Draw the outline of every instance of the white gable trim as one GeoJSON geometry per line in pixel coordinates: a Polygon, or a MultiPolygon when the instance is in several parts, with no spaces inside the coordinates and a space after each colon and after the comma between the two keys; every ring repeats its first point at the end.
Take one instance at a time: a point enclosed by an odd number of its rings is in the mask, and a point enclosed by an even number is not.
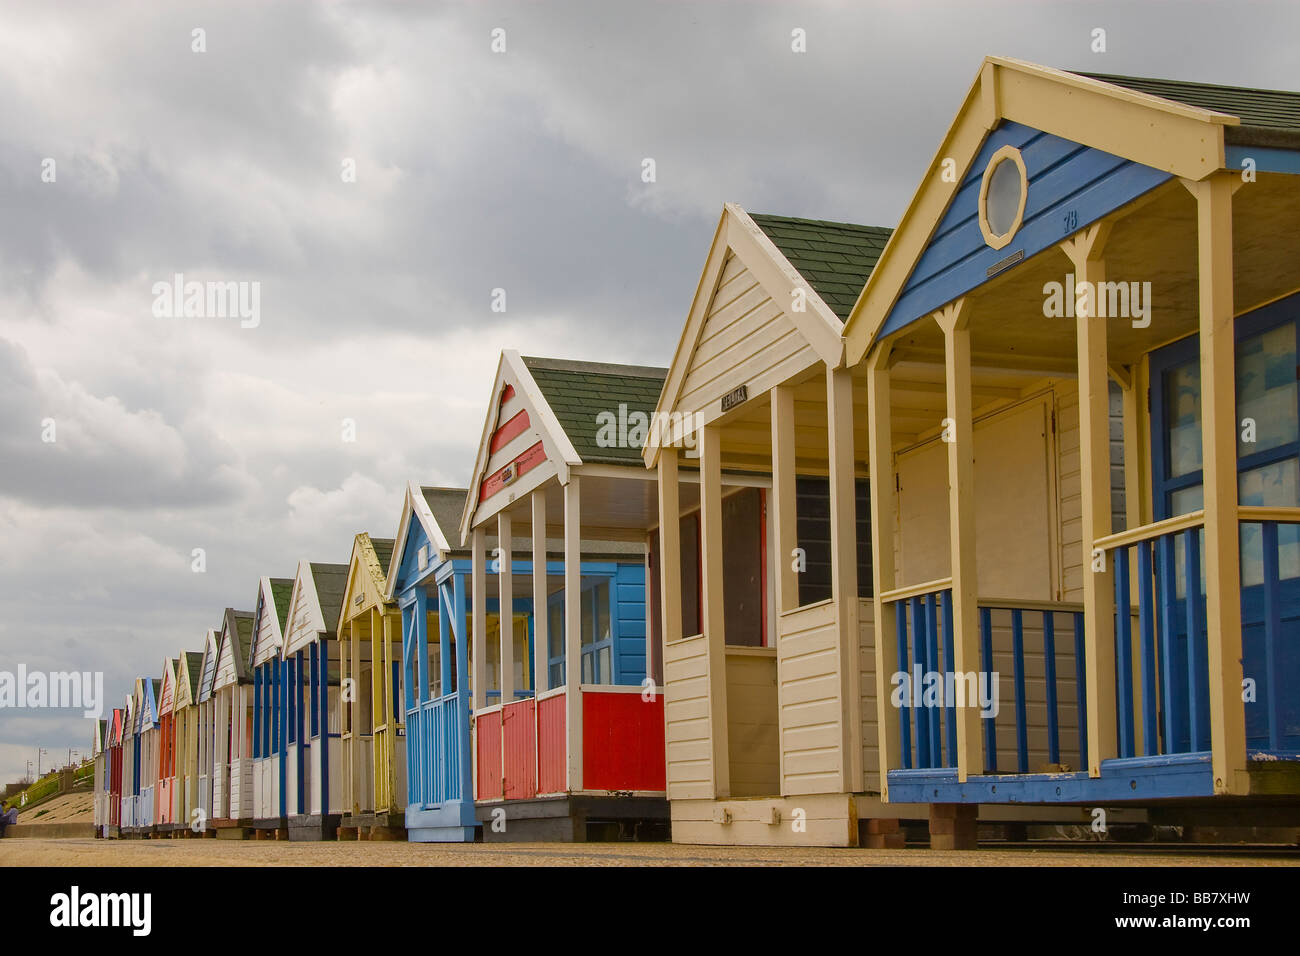
{"type": "Polygon", "coordinates": [[[500,507],[480,513],[479,495],[491,456],[491,440],[499,425],[501,406],[500,397],[507,385],[514,387],[515,395],[529,415],[530,425],[539,435],[548,459],[562,485],[569,483],[570,468],[583,463],[517,351],[503,349],[469,486],[459,531],[462,546],[467,542],[470,530],[491,518],[500,507]]]}
{"type": "MultiPolygon", "coordinates": [[[[661,420],[675,409],[680,398],[728,256],[733,255],[739,259],[821,360],[834,369],[844,364],[843,325],[839,319],[743,208],[733,203],[725,203],[703,271],[656,410],[656,419],[661,420]],[[783,307],[791,301],[792,290],[803,289],[808,309],[802,313],[792,313],[783,307]]],[[[664,439],[672,441],[682,436],[663,434],[660,429],[652,428],[643,451],[646,467],[654,467],[664,439]]]]}

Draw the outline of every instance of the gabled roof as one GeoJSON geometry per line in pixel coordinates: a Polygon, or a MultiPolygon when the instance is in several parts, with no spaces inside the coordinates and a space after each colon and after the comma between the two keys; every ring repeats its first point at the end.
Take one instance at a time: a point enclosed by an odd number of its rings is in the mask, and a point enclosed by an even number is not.
{"type": "Polygon", "coordinates": [[[428,558],[431,567],[445,561],[454,552],[448,533],[455,534],[465,507],[467,493],[465,489],[421,487],[414,482],[408,482],[398,529],[384,583],[385,600],[394,601],[397,578],[413,522],[418,523],[434,552],[428,558]]]}
{"type": "MultiPolygon", "coordinates": [[[[844,365],[843,322],[886,246],[891,231],[887,228],[762,214],[752,215],[735,203],[725,203],[656,409],[657,420],[672,429],[652,428],[641,455],[647,466],[653,466],[663,443],[680,441],[682,426],[667,418],[687,392],[687,382],[714,312],[715,300],[729,262],[737,260],[751,276],[757,293],[772,301],[753,308],[770,308],[784,328],[791,328],[821,362],[834,369],[844,365]],[[804,301],[802,311],[795,302],[795,292],[801,292],[804,301]]],[[[751,389],[768,387],[768,382],[744,382],[751,389]]],[[[696,414],[721,415],[720,406],[707,413],[692,409],[696,414]]],[[[769,369],[769,374],[780,376],[779,370],[769,369]]],[[[728,348],[746,348],[737,342],[728,348]]]]}
{"type": "Polygon", "coordinates": [[[219,673],[225,660],[230,659],[235,679],[238,683],[248,683],[251,679],[248,663],[252,640],[254,612],[237,610],[227,607],[223,614],[223,624],[218,644],[218,654],[217,669],[219,673]]]}
{"type": "Polygon", "coordinates": [[[466,542],[477,513],[482,521],[496,513],[505,504],[556,477],[561,485],[568,485],[571,468],[590,464],[640,467],[638,448],[606,447],[599,434],[609,416],[620,416],[620,406],[626,406],[625,415],[635,411],[650,412],[663,381],[664,369],[519,356],[515,350],[503,350],[490,394],[489,405],[459,528],[459,541],[466,542]],[[516,469],[516,477],[505,492],[502,468],[516,469]]]}
{"type": "Polygon", "coordinates": [[[602,447],[598,442],[598,414],[607,411],[618,412],[620,405],[626,404],[629,414],[638,410],[647,415],[654,411],[668,369],[522,356],[522,360],[583,463],[639,464],[640,448],[618,446],[602,447]]]}
{"type": "Polygon", "coordinates": [[[842,322],[847,318],[887,242],[892,228],[751,213],[750,217],[842,322]]]}
{"type": "Polygon", "coordinates": [[[213,685],[217,668],[217,659],[219,647],[219,631],[215,629],[209,629],[206,635],[204,652],[201,660],[197,702],[202,703],[210,699],[213,691],[213,685]]]}
{"type": "Polygon", "coordinates": [[[269,623],[269,637],[276,652],[282,651],[285,631],[294,582],[292,578],[278,578],[262,577],[259,581],[258,593],[252,626],[252,636],[247,659],[250,674],[262,650],[262,618],[258,615],[267,615],[269,623]]]}
{"type": "Polygon", "coordinates": [[[369,534],[363,532],[355,535],[353,548],[349,561],[347,578],[335,628],[336,632],[341,632],[345,622],[360,609],[380,606],[386,602],[386,580],[393,551],[393,539],[372,539],[369,534]]]}
{"type": "Polygon", "coordinates": [[[1077,74],[1112,85],[1172,101],[1237,117],[1242,125],[1225,127],[1226,141],[1234,144],[1269,145],[1279,131],[1300,133],[1300,92],[1258,89],[1191,82],[1086,72],[1077,74]]]}
{"type": "Polygon", "coordinates": [[[284,654],[294,653],[318,639],[331,640],[336,637],[335,627],[337,623],[347,579],[348,565],[311,562],[301,560],[295,578],[284,636],[284,654]]]}
{"type": "Polygon", "coordinates": [[[177,660],[176,667],[176,688],[173,710],[177,710],[194,704],[197,699],[197,688],[202,665],[203,654],[199,652],[184,652],[177,660]]]}
{"type": "MultiPolygon", "coordinates": [[[[1007,120],[1159,171],[1196,181],[1225,168],[1225,129],[1242,126],[1242,118],[1205,105],[1226,106],[1231,96],[1239,106],[1248,106],[1244,95],[1221,92],[1211,101],[1205,86],[1123,78],[1100,79],[1003,57],[986,57],[980,70],[844,326],[847,359],[852,365],[862,360],[875,339],[989,134],[1007,120]],[[951,177],[949,164],[955,164],[958,175],[951,177]]],[[[1261,115],[1254,105],[1250,115],[1261,115]]]]}
{"type": "Polygon", "coordinates": [[[165,658],[161,689],[158,700],[159,714],[161,716],[171,713],[175,706],[176,700],[176,684],[178,660],[174,658],[165,658]]]}

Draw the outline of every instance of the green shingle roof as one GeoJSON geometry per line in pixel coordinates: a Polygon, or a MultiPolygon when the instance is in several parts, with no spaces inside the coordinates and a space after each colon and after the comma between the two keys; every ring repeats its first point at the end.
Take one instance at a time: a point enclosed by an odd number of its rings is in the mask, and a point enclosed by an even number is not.
{"type": "Polygon", "coordinates": [[[282,635],[286,626],[290,600],[293,586],[293,579],[273,578],[270,581],[272,597],[282,635]]]}
{"type": "Polygon", "coordinates": [[[890,228],[759,214],[750,214],[753,220],[837,316],[843,321],[847,319],[892,232],[890,228]]]}
{"type": "Polygon", "coordinates": [[[636,442],[606,443],[607,447],[597,441],[601,425],[597,417],[606,412],[620,418],[620,405],[627,405],[627,416],[638,411],[644,413],[648,421],[655,410],[668,369],[530,357],[524,356],[523,361],[582,461],[586,463],[641,464],[641,449],[636,442]]]}
{"type": "Polygon", "coordinates": [[[370,541],[380,565],[381,573],[387,574],[392,556],[394,547],[394,539],[378,538],[371,537],[370,541]]]}
{"type": "Polygon", "coordinates": [[[186,673],[189,685],[189,689],[192,702],[197,700],[199,676],[202,668],[203,652],[185,652],[186,666],[186,673]]]}
{"type": "Polygon", "coordinates": [[[1225,141],[1232,143],[1261,144],[1279,133],[1300,133],[1300,92],[1266,90],[1191,82],[1081,72],[1081,75],[1124,88],[1192,106],[1237,116],[1242,126],[1225,128],[1225,141]]]}
{"type": "Polygon", "coordinates": [[[310,565],[319,603],[327,629],[325,637],[331,640],[335,638],[335,627],[341,610],[349,567],[344,564],[312,563],[310,565]]]}

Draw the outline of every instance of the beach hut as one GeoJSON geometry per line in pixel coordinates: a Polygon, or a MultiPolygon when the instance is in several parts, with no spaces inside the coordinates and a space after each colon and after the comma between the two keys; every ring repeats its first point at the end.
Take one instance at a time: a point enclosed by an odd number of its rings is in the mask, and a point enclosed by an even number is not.
{"type": "Polygon", "coordinates": [[[214,781],[216,766],[215,755],[216,733],[215,729],[216,705],[214,686],[219,650],[220,631],[211,628],[207,633],[199,671],[196,708],[197,714],[196,778],[197,786],[196,815],[190,827],[197,826],[197,832],[204,836],[215,836],[216,832],[210,825],[213,818],[214,781]]]}
{"type": "MultiPolygon", "coordinates": [[[[1295,375],[1300,269],[1293,219],[1300,202],[1300,94],[1171,81],[1075,74],[992,56],[986,59],[884,255],[845,325],[847,360],[867,370],[872,449],[883,459],[905,431],[897,395],[909,375],[924,371],[945,388],[927,412],[951,425],[945,451],[926,463],[893,457],[894,482],[876,482],[877,684],[918,656],[914,603],[940,607],[956,673],[1001,674],[1017,719],[1009,742],[975,708],[962,706],[926,751],[913,743],[909,723],[936,729],[930,715],[880,704],[883,781],[889,799],[926,801],[957,843],[973,844],[976,803],[1231,802],[1237,814],[1300,791],[1300,646],[1294,641],[1300,580],[1300,449],[1295,375]],[[1048,429],[1015,431],[1008,408],[999,440],[981,442],[979,389],[1010,367],[1035,379],[1058,410],[1048,429]],[[915,515],[905,502],[909,466],[914,480],[946,486],[939,518],[915,515]],[[1122,457],[1111,452],[1107,380],[1122,389],[1122,457]],[[1017,638],[1011,655],[990,654],[988,635],[1000,611],[1017,638]],[[1111,480],[1118,466],[1125,489],[1122,521],[1111,514],[1111,480]],[[1034,711],[1047,713],[1047,734],[1026,733],[1034,711]],[[1017,527],[1014,547],[997,545],[1007,522],[1017,527]],[[1074,672],[1060,666],[1061,654],[1076,648],[1074,672]],[[923,545],[928,520],[937,538],[923,545]]],[[[1154,805],[1153,822],[1193,820],[1194,808],[1154,805]]]]}
{"type": "Polygon", "coordinates": [[[114,708],[108,723],[107,733],[108,793],[104,824],[103,836],[113,838],[120,836],[123,758],[122,743],[124,712],[122,708],[114,708]]]}
{"type": "Polygon", "coordinates": [[[460,539],[471,548],[471,672],[476,810],[486,840],[581,839],[624,836],[667,836],[667,806],[664,795],[663,699],[654,689],[647,651],[645,610],[646,544],[656,487],[640,462],[639,450],[665,374],[662,369],[524,357],[508,350],[501,355],[460,526],[460,539]],[[489,600],[515,594],[517,558],[528,558],[533,574],[531,628],[504,614],[494,642],[487,629],[489,600]],[[553,567],[547,563],[547,538],[560,542],[560,561],[553,567]],[[586,542],[598,542],[612,557],[596,563],[586,542]],[[522,550],[515,547],[516,532],[528,543],[522,550]]]}
{"type": "Polygon", "coordinates": [[[141,705],[139,711],[140,773],[137,807],[137,827],[139,836],[154,836],[157,822],[157,794],[159,779],[160,728],[159,701],[161,694],[161,679],[143,678],[139,680],[141,705]]]}
{"type": "Polygon", "coordinates": [[[217,665],[213,680],[214,722],[213,827],[220,831],[218,835],[231,838],[252,836],[252,701],[253,693],[249,654],[252,643],[254,613],[226,608],[218,644],[217,665]]]}
{"type": "Polygon", "coordinates": [[[93,794],[92,811],[95,836],[100,837],[105,835],[104,831],[107,819],[110,790],[110,768],[107,741],[109,720],[92,719],[92,741],[91,750],[93,769],[93,794]]]}
{"type": "MultiPolygon", "coordinates": [[[[406,493],[384,589],[385,597],[400,609],[402,711],[405,717],[407,778],[405,820],[408,839],[415,842],[473,842],[479,830],[474,808],[470,675],[471,652],[469,602],[472,569],[468,550],[451,546],[448,530],[457,528],[465,507],[466,489],[420,487],[411,482],[406,493]]],[[[520,630],[527,628],[532,601],[526,596],[512,597],[511,611],[520,630]]],[[[490,652],[500,628],[498,599],[493,597],[485,608],[490,652]]]]}
{"type": "Polygon", "coordinates": [[[318,563],[302,560],[299,565],[290,597],[284,636],[284,655],[287,666],[286,690],[293,701],[286,716],[287,728],[283,759],[286,769],[284,780],[288,834],[291,841],[335,838],[342,810],[342,779],[341,775],[339,647],[335,632],[347,575],[347,565],[318,563]]]}
{"type": "Polygon", "coordinates": [[[178,811],[176,781],[175,711],[177,674],[179,659],[165,658],[158,709],[159,713],[159,723],[157,741],[157,781],[155,795],[155,823],[159,833],[169,834],[176,828],[178,811]]]}
{"type": "Polygon", "coordinates": [[[399,691],[402,665],[401,616],[396,604],[385,597],[385,586],[395,542],[361,533],[355,536],[336,632],[339,640],[341,685],[347,692],[342,695],[341,767],[343,811],[339,836],[375,839],[405,836],[406,724],[399,691]]]}
{"type": "Polygon", "coordinates": [[[204,655],[202,652],[185,652],[178,658],[176,671],[177,675],[173,704],[175,763],[174,821],[173,833],[186,836],[197,835],[192,828],[198,803],[198,723],[199,709],[197,705],[198,690],[204,655]]]}
{"type": "Polygon", "coordinates": [[[121,797],[121,808],[119,820],[119,835],[123,837],[130,836],[135,824],[135,782],[138,777],[137,769],[138,757],[135,725],[137,709],[135,689],[133,683],[132,690],[124,697],[122,740],[123,755],[122,760],[121,797]]]}
{"type": "Polygon", "coordinates": [[[725,205],[654,416],[665,425],[651,430],[643,451],[645,464],[659,473],[659,499],[653,549],[662,558],[652,619],[653,644],[662,648],[666,723],[667,781],[674,841],[695,843],[858,845],[864,828],[877,844],[898,843],[896,810],[882,810],[877,780],[872,635],[869,475],[865,458],[866,420],[854,414],[855,383],[843,360],[842,324],[890,236],[888,228],[755,214],[729,203],[725,205]]]}
{"type": "Polygon", "coordinates": [[[285,694],[286,664],[282,652],[293,579],[263,577],[259,583],[253,627],[253,644],[250,657],[254,684],[253,717],[253,824],[255,835],[288,838],[284,783],[286,768],[283,758],[285,747],[286,715],[301,699],[285,694]]]}
{"type": "MultiPolygon", "coordinates": [[[[408,839],[417,842],[473,842],[479,830],[473,802],[474,785],[470,709],[472,564],[469,550],[451,545],[464,510],[466,489],[420,487],[412,483],[408,487],[383,593],[400,608],[402,710],[405,716],[407,777],[405,819],[408,839]]],[[[533,604],[530,561],[515,561],[510,613],[518,633],[531,633],[533,604]]],[[[495,595],[485,600],[488,670],[494,672],[499,658],[500,602],[495,595]]],[[[562,566],[551,560],[549,573],[562,576],[562,566]]],[[[515,536],[515,549],[522,550],[529,541],[515,536]]]]}

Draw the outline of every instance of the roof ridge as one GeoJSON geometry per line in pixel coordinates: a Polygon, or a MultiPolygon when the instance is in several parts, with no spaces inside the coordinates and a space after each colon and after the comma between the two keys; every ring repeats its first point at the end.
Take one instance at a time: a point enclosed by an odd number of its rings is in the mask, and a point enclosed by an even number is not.
{"type": "Polygon", "coordinates": [[[1195,87],[1235,92],[1276,94],[1300,97],[1300,91],[1292,90],[1222,84],[1191,80],[1182,80],[1163,77],[1099,73],[1087,71],[1068,71],[1078,75],[1104,82],[1120,80],[1137,81],[1153,83],[1165,83],[1188,87],[1195,87]]]}
{"type": "Polygon", "coordinates": [[[627,377],[657,378],[662,380],[667,374],[668,368],[659,367],[541,357],[535,356],[520,356],[530,370],[539,369],[588,373],[593,374],[620,375],[627,377]]]}
{"type": "Polygon", "coordinates": [[[835,220],[813,219],[805,217],[786,216],[781,214],[748,212],[749,216],[757,221],[758,219],[815,225],[824,227],[843,228],[864,231],[874,231],[893,232],[893,227],[888,226],[872,225],[835,220]]]}

